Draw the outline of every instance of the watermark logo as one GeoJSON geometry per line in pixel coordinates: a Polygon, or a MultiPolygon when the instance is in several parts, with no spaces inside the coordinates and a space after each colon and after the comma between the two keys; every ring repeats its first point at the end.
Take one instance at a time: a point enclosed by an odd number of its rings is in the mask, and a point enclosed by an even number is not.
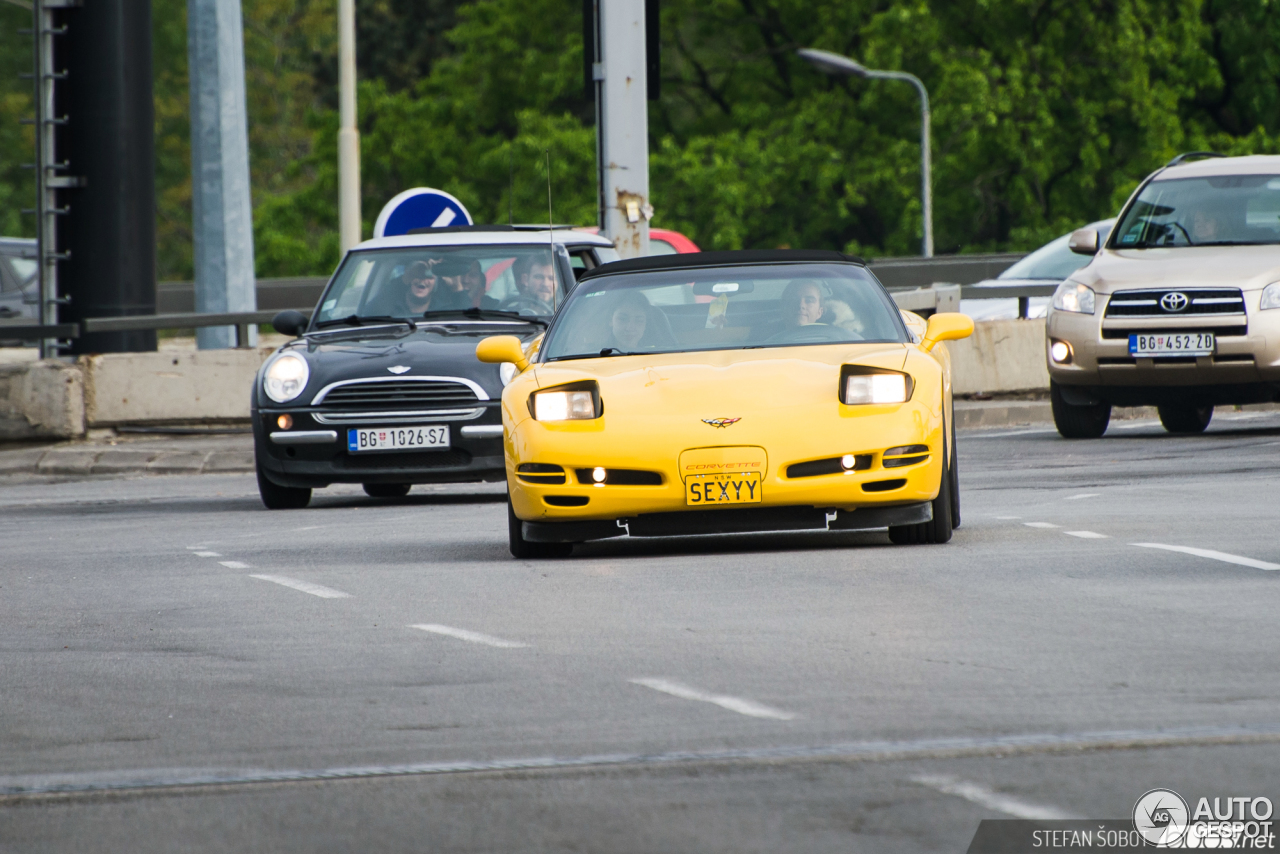
{"type": "Polygon", "coordinates": [[[1132,816],[1134,826],[1148,843],[1163,847],[1180,847],[1187,831],[1190,815],[1188,807],[1182,797],[1172,790],[1158,788],[1149,791],[1142,795],[1135,804],[1132,816]]]}

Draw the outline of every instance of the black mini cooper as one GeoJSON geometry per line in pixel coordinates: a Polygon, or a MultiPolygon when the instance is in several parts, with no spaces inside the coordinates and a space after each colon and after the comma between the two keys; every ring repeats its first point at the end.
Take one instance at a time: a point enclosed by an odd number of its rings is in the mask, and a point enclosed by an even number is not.
{"type": "Polygon", "coordinates": [[[298,336],[267,358],[255,379],[251,403],[260,498],[269,509],[304,508],[314,490],[335,483],[361,483],[369,496],[394,498],[406,495],[415,483],[498,481],[505,480],[500,403],[502,388],[514,373],[514,365],[482,364],[474,355],[478,341],[494,334],[514,334],[527,341],[539,336],[580,272],[618,258],[609,240],[579,231],[482,226],[430,230],[426,233],[370,240],[349,251],[330,281],[309,321],[301,312],[283,312],[273,321],[278,332],[298,336]]]}

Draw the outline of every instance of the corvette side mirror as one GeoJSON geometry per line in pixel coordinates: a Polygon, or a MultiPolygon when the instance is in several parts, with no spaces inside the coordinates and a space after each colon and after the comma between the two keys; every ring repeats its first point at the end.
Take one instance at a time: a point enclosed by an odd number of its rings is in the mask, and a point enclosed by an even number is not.
{"type": "Polygon", "coordinates": [[[1072,252],[1079,254],[1092,256],[1098,252],[1099,236],[1097,231],[1091,228],[1082,228],[1073,231],[1067,244],[1072,252]]]}
{"type": "Polygon", "coordinates": [[[296,310],[287,310],[277,313],[272,320],[272,326],[277,333],[295,337],[299,336],[308,324],[308,318],[303,313],[296,310]]]}
{"type": "Polygon", "coordinates": [[[963,339],[971,335],[974,329],[973,319],[964,314],[952,312],[934,314],[928,320],[921,347],[927,351],[931,351],[938,342],[942,341],[963,339]]]}
{"type": "Polygon", "coordinates": [[[520,339],[515,336],[494,336],[480,341],[476,349],[476,354],[479,361],[487,363],[496,363],[511,362],[521,371],[525,370],[530,364],[525,356],[520,339]]]}

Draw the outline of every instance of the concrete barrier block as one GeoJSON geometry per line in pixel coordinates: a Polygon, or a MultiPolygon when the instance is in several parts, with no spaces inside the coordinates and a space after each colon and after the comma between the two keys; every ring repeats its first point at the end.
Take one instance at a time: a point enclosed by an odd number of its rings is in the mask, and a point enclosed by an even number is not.
{"type": "Polygon", "coordinates": [[[0,440],[15,440],[35,438],[70,438],[82,436],[85,432],[83,373],[76,365],[52,359],[47,360],[0,364],[0,440]]]}
{"type": "Polygon", "coordinates": [[[207,422],[248,419],[251,383],[268,351],[227,349],[188,352],[102,354],[82,357],[80,362],[84,370],[85,419],[90,426],[148,423],[207,422]]]}
{"type": "Polygon", "coordinates": [[[974,333],[969,338],[947,344],[952,360],[954,393],[961,394],[1047,390],[1050,384],[1044,354],[1045,320],[1041,319],[984,321],[976,323],[974,333]]]}

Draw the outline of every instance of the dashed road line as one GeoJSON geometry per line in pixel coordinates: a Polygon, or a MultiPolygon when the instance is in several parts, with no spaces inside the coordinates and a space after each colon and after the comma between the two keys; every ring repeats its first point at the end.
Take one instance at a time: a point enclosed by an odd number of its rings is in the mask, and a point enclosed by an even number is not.
{"type": "Polygon", "coordinates": [[[194,551],[193,554],[200,557],[221,557],[221,554],[216,552],[210,551],[194,551]]]}
{"type": "Polygon", "coordinates": [[[504,639],[473,631],[437,624],[413,624],[408,627],[411,628],[446,636],[465,641],[500,648],[527,648],[529,644],[504,639]]]}
{"type": "Polygon", "coordinates": [[[1035,528],[1044,529],[1056,529],[1062,527],[1053,523],[1043,522],[1025,522],[1024,525],[1035,528]]]}
{"type": "Polygon", "coordinates": [[[1046,821],[1074,819],[1078,817],[1055,807],[1036,804],[1002,794],[980,784],[943,775],[923,775],[911,778],[917,783],[948,795],[958,797],[989,809],[1026,820],[1046,821]]]}
{"type": "Polygon", "coordinates": [[[999,520],[1016,520],[1022,518],[1019,516],[996,516],[995,518],[999,520]]]}
{"type": "Polygon", "coordinates": [[[1280,570],[1280,564],[1271,563],[1254,559],[1213,550],[1184,546],[1155,543],[1131,543],[1130,545],[1146,548],[1158,549],[1187,554],[1252,568],[1266,570],[1280,570]]]}
{"type": "Polygon", "coordinates": [[[219,561],[219,563],[225,567],[231,569],[246,569],[251,568],[251,566],[243,562],[231,560],[219,561]]]}
{"type": "Polygon", "coordinates": [[[1085,530],[1081,530],[1079,531],[1065,531],[1062,533],[1072,536],[1084,539],[1102,539],[1109,538],[1108,535],[1101,534],[1096,532],[1085,530]]]}
{"type": "Polygon", "coordinates": [[[322,598],[350,598],[350,594],[328,587],[285,576],[265,574],[251,574],[249,577],[273,583],[290,588],[322,598]]]}
{"type": "Polygon", "coordinates": [[[1099,493],[1086,493],[1082,494],[1079,494],[1067,497],[1065,500],[1078,500],[1090,498],[1099,496],[1099,493]]]}
{"type": "Polygon", "coordinates": [[[658,678],[636,678],[628,680],[633,684],[639,685],[683,699],[709,703],[743,715],[760,718],[779,720],[791,720],[797,717],[796,714],[772,708],[746,699],[709,693],[669,680],[658,678]]]}

